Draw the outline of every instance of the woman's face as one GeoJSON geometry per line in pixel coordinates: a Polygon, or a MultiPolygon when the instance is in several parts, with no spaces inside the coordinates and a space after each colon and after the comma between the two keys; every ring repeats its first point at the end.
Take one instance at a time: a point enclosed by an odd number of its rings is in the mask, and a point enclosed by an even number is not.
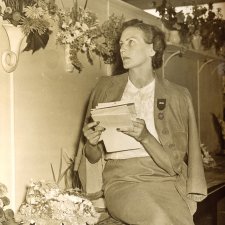
{"type": "Polygon", "coordinates": [[[130,69],[139,67],[147,63],[151,63],[151,58],[154,54],[154,50],[152,48],[152,44],[147,44],[144,40],[144,33],[139,29],[135,27],[127,27],[122,33],[120,40],[120,52],[123,63],[124,68],[126,69],[130,69]]]}

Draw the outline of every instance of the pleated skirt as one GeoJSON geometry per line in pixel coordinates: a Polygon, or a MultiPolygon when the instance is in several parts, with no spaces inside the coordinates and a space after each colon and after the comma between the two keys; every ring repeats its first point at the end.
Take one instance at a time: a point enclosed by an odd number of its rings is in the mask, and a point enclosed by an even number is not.
{"type": "Polygon", "coordinates": [[[170,175],[162,169],[158,167],[151,157],[142,157],[138,158],[113,160],[107,160],[103,174],[103,186],[106,204],[108,210],[112,217],[123,222],[124,223],[132,225],[194,225],[193,218],[185,201],[176,189],[175,185],[176,177],[170,175]]]}

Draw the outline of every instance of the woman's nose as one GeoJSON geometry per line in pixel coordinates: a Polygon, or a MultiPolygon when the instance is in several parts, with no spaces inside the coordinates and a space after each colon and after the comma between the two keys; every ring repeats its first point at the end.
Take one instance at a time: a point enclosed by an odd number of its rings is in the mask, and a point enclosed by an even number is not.
{"type": "Polygon", "coordinates": [[[124,45],[120,47],[120,51],[121,55],[125,53],[126,49],[124,45]]]}

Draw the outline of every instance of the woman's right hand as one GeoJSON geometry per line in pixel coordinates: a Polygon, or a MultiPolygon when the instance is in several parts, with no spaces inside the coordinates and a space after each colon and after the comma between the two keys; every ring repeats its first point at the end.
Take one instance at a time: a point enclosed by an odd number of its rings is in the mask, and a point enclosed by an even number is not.
{"type": "Polygon", "coordinates": [[[87,124],[83,127],[83,133],[87,140],[91,145],[97,145],[100,139],[100,137],[102,133],[105,129],[104,127],[100,126],[99,127],[99,122],[94,121],[96,122],[91,122],[87,124]]]}

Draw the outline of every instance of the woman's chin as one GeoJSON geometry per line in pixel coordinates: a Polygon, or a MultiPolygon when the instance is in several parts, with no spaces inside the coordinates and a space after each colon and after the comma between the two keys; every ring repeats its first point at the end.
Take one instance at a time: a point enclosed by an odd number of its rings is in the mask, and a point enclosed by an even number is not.
{"type": "Polygon", "coordinates": [[[129,65],[124,63],[123,66],[124,69],[129,69],[131,67],[129,65]]]}

